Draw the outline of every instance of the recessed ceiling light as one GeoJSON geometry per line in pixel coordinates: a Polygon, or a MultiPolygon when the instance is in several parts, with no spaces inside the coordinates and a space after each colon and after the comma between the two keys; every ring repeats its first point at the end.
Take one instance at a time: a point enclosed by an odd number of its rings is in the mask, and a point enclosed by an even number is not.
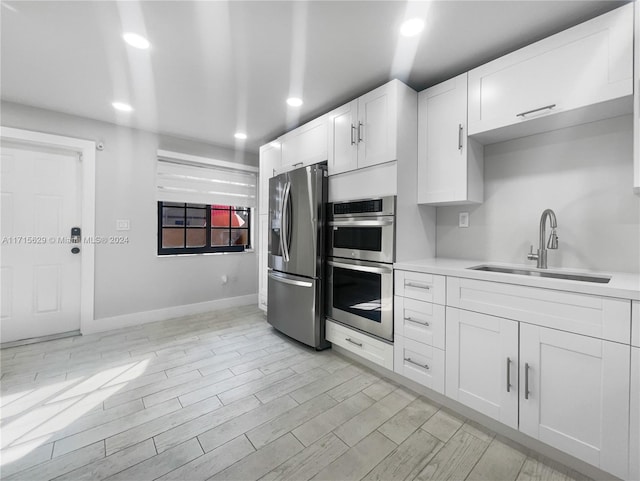
{"type": "Polygon", "coordinates": [[[424,28],[424,21],[419,18],[414,18],[407,20],[401,24],[400,31],[401,35],[406,37],[410,37],[415,36],[422,32],[424,28]]]}
{"type": "Polygon", "coordinates": [[[244,133],[240,132],[236,132],[234,136],[237,139],[243,140],[247,139],[247,135],[244,133]]]}
{"type": "Polygon", "coordinates": [[[288,105],[294,107],[298,107],[302,105],[303,103],[302,99],[295,97],[291,97],[286,100],[286,101],[288,105]]]}
{"type": "Polygon", "coordinates": [[[129,112],[133,111],[133,109],[131,105],[121,102],[113,102],[112,105],[116,110],[124,112],[129,112]]]}
{"type": "Polygon", "coordinates": [[[137,34],[133,33],[124,33],[123,38],[129,45],[135,48],[142,49],[148,49],[150,46],[150,42],[145,38],[137,34]]]}

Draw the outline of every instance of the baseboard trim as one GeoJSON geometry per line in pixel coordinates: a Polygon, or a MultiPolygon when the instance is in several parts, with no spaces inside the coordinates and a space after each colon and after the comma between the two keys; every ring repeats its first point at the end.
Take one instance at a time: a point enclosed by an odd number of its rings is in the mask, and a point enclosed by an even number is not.
{"type": "Polygon", "coordinates": [[[96,319],[86,323],[81,326],[81,333],[84,335],[124,328],[185,316],[197,314],[214,310],[247,305],[257,304],[258,298],[256,293],[247,295],[220,299],[198,303],[169,307],[155,310],[139,312],[104,318],[96,319]]]}

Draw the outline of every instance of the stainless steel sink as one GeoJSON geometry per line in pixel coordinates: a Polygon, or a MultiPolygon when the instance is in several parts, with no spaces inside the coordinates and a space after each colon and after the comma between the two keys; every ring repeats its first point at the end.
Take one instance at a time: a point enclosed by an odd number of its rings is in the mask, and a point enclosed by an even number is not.
{"type": "Polygon", "coordinates": [[[612,277],[608,276],[590,275],[549,271],[545,271],[521,268],[513,268],[500,266],[486,265],[478,265],[467,269],[482,271],[503,273],[529,276],[536,277],[542,277],[577,281],[599,283],[608,283],[612,277]]]}

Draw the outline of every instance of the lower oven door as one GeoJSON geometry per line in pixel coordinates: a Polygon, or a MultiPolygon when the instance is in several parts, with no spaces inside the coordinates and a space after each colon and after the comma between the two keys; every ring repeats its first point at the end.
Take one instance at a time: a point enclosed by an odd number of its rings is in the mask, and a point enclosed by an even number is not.
{"type": "Polygon", "coordinates": [[[386,340],[393,342],[393,271],[391,265],[346,259],[333,258],[328,260],[327,289],[327,316],[332,319],[386,340]]]}

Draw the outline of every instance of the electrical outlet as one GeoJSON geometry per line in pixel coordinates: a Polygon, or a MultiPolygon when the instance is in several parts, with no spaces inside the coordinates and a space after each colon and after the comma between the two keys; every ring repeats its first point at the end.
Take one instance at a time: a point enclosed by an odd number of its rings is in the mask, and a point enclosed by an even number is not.
{"type": "Polygon", "coordinates": [[[468,228],[469,226],[469,213],[467,212],[460,212],[459,215],[459,227],[462,228],[468,228]]]}
{"type": "Polygon", "coordinates": [[[120,219],[116,220],[116,230],[119,231],[129,231],[130,229],[130,220],[128,219],[120,219]]]}

